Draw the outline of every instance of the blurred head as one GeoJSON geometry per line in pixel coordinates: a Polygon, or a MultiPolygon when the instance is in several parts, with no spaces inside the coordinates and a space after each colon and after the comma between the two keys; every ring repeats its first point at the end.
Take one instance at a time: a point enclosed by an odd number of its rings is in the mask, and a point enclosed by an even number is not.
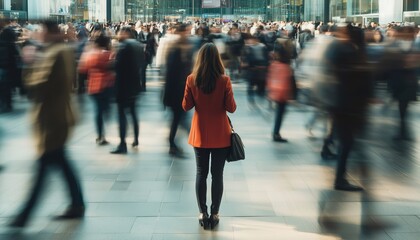
{"type": "Polygon", "coordinates": [[[278,61],[286,64],[290,64],[291,59],[290,58],[285,46],[276,42],[273,49],[273,57],[275,61],[278,61]]]}
{"type": "Polygon", "coordinates": [[[217,48],[213,43],[207,43],[202,46],[198,52],[192,75],[194,76],[196,86],[205,93],[210,93],[214,90],[216,83],[224,73],[225,71],[223,63],[217,48]]]}
{"type": "Polygon", "coordinates": [[[384,37],[381,31],[379,30],[375,30],[373,34],[373,36],[374,42],[379,43],[384,41],[384,37]]]}
{"type": "Polygon", "coordinates": [[[40,35],[40,40],[47,43],[50,42],[60,42],[64,41],[64,36],[61,31],[58,25],[58,24],[53,21],[49,20],[47,20],[42,22],[42,31],[40,35]]]}
{"type": "Polygon", "coordinates": [[[121,42],[126,40],[127,39],[133,38],[133,35],[131,27],[122,27],[118,32],[117,37],[118,41],[120,41],[121,42]]]}
{"type": "Polygon", "coordinates": [[[103,34],[100,35],[94,40],[95,46],[101,49],[105,49],[109,50],[111,41],[111,39],[103,34]]]}

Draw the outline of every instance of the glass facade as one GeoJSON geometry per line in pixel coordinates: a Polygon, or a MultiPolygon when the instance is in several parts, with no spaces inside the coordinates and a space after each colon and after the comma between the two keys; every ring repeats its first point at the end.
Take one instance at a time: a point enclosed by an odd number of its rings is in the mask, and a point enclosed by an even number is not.
{"type": "Polygon", "coordinates": [[[272,0],[271,2],[270,9],[269,13],[270,11],[271,20],[278,21],[293,21],[297,22],[303,20],[304,18],[303,13],[304,15],[304,1],[302,0],[272,0]]]}
{"type": "Polygon", "coordinates": [[[333,17],[340,17],[342,18],[347,16],[347,0],[331,0],[330,3],[330,15],[333,17]]]}
{"type": "Polygon", "coordinates": [[[17,20],[25,20],[27,19],[28,1],[29,0],[0,0],[0,18],[7,18],[17,20]]]}
{"type": "Polygon", "coordinates": [[[403,3],[403,7],[404,11],[419,11],[419,0],[402,0],[404,1],[403,3]]]}
{"type": "Polygon", "coordinates": [[[379,13],[379,0],[353,0],[352,5],[352,15],[369,14],[375,14],[379,13]]]}

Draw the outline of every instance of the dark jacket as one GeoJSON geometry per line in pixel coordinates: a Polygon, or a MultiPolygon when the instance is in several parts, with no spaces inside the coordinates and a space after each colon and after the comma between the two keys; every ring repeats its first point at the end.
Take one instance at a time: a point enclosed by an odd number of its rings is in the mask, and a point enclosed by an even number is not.
{"type": "Polygon", "coordinates": [[[133,39],[127,39],[120,43],[121,44],[117,53],[115,62],[116,80],[115,86],[116,88],[116,98],[117,102],[122,103],[126,103],[135,100],[140,90],[141,85],[140,84],[141,75],[140,72],[144,62],[144,53],[143,46],[137,41],[133,39]]]}
{"type": "Polygon", "coordinates": [[[168,106],[173,108],[182,109],[182,102],[184,94],[185,86],[187,77],[191,74],[193,63],[193,56],[192,45],[188,43],[182,43],[178,42],[174,48],[170,50],[167,58],[167,62],[166,81],[163,102],[165,106],[168,106]]]}
{"type": "Polygon", "coordinates": [[[6,82],[10,84],[19,82],[20,76],[19,67],[20,69],[20,56],[19,52],[15,43],[16,37],[15,32],[10,28],[4,28],[0,33],[0,82],[6,82]]]}

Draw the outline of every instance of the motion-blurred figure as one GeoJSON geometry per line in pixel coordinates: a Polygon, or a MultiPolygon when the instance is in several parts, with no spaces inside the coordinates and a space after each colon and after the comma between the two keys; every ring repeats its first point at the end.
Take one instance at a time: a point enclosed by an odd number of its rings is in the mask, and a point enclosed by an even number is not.
{"type": "Polygon", "coordinates": [[[73,49],[70,48],[63,43],[63,36],[60,32],[58,25],[53,22],[45,21],[43,25],[42,39],[44,43],[43,48],[31,68],[29,68],[25,74],[27,87],[34,105],[32,115],[38,150],[40,157],[38,161],[38,170],[31,193],[24,207],[10,225],[14,227],[21,227],[25,226],[40,196],[47,174],[48,167],[56,167],[62,170],[71,198],[71,203],[67,210],[57,218],[64,219],[80,218],[84,216],[85,206],[82,194],[80,183],[66,155],[65,144],[67,140],[71,129],[75,123],[74,109],[71,104],[71,96],[72,84],[75,77],[75,66],[73,49]]]}
{"type": "Polygon", "coordinates": [[[409,103],[417,99],[418,83],[417,79],[419,66],[419,50],[416,50],[414,40],[416,33],[413,27],[406,26],[404,27],[397,27],[396,40],[391,46],[386,67],[390,70],[387,75],[389,78],[389,85],[393,98],[398,101],[400,117],[400,128],[398,133],[394,139],[397,140],[410,140],[411,138],[408,134],[406,118],[407,120],[407,114],[409,103]]]}
{"type": "Polygon", "coordinates": [[[248,87],[247,92],[248,96],[248,100],[251,104],[255,103],[254,95],[255,91],[254,89],[256,86],[257,90],[256,91],[259,96],[264,96],[265,93],[266,77],[267,68],[269,63],[268,58],[268,53],[267,49],[265,45],[261,43],[257,37],[252,37],[247,40],[247,44],[245,48],[245,57],[244,57],[247,74],[248,87]]]}
{"type": "Polygon", "coordinates": [[[193,64],[193,47],[188,38],[189,32],[189,26],[185,24],[182,24],[177,27],[176,33],[180,36],[169,53],[167,58],[166,85],[165,83],[164,105],[170,107],[173,116],[171,126],[169,137],[169,141],[170,147],[169,154],[176,156],[182,156],[182,150],[175,143],[175,138],[178,127],[179,124],[185,122],[185,118],[186,114],[182,108],[182,101],[184,94],[186,80],[189,74],[191,73],[193,64]]]}
{"type": "Polygon", "coordinates": [[[286,48],[283,44],[275,44],[274,47],[274,51],[273,60],[268,69],[267,77],[267,81],[268,97],[276,103],[277,107],[276,111],[275,118],[274,128],[272,134],[273,141],[280,142],[287,142],[287,140],[282,137],[280,133],[280,130],[285,112],[287,103],[292,97],[292,79],[293,73],[290,64],[291,59],[287,53],[286,48]]]}
{"type": "Polygon", "coordinates": [[[346,178],[347,159],[352,148],[355,133],[363,127],[367,103],[371,93],[371,89],[370,76],[366,70],[365,55],[365,47],[363,33],[361,29],[349,25],[340,26],[335,34],[336,40],[329,45],[325,55],[326,62],[328,63],[325,75],[330,77],[325,77],[317,80],[317,98],[324,107],[333,117],[336,131],[339,143],[338,160],[334,185],[335,190],[354,191],[360,191],[364,188],[350,184],[346,178]]]}
{"type": "Polygon", "coordinates": [[[136,110],[136,103],[141,87],[140,78],[141,80],[141,69],[144,63],[144,53],[143,46],[133,38],[132,30],[128,27],[122,27],[118,33],[118,39],[120,43],[116,56],[115,63],[116,79],[115,86],[116,98],[118,109],[120,142],[117,148],[110,153],[116,154],[123,154],[127,153],[126,139],[127,123],[126,115],[125,111],[128,110],[132,118],[134,134],[134,140],[132,144],[133,147],[137,147],[139,143],[139,125],[136,110]]]}
{"type": "Polygon", "coordinates": [[[15,43],[17,39],[16,33],[12,28],[7,26],[5,21],[0,19],[0,112],[8,112],[12,111],[12,90],[19,82],[20,75],[19,68],[19,63],[20,55],[15,43]]]}
{"type": "Polygon", "coordinates": [[[112,92],[114,86],[115,76],[114,72],[112,68],[112,63],[110,47],[111,39],[104,35],[99,35],[94,41],[94,45],[93,49],[83,54],[79,66],[79,72],[83,73],[88,75],[88,92],[94,101],[96,110],[95,122],[97,133],[96,143],[99,145],[106,145],[108,142],[105,137],[104,126],[104,114],[109,113],[110,103],[112,92]]]}

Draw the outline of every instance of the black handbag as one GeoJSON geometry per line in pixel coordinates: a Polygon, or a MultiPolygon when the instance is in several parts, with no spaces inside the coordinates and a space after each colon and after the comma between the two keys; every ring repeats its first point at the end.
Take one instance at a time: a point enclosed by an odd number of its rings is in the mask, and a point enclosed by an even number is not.
{"type": "Polygon", "coordinates": [[[245,159],[245,155],[244,146],[242,141],[239,135],[235,132],[231,121],[229,117],[228,117],[230,125],[232,130],[231,137],[231,144],[229,152],[227,157],[227,161],[230,162],[241,160],[243,160],[245,159]]]}

